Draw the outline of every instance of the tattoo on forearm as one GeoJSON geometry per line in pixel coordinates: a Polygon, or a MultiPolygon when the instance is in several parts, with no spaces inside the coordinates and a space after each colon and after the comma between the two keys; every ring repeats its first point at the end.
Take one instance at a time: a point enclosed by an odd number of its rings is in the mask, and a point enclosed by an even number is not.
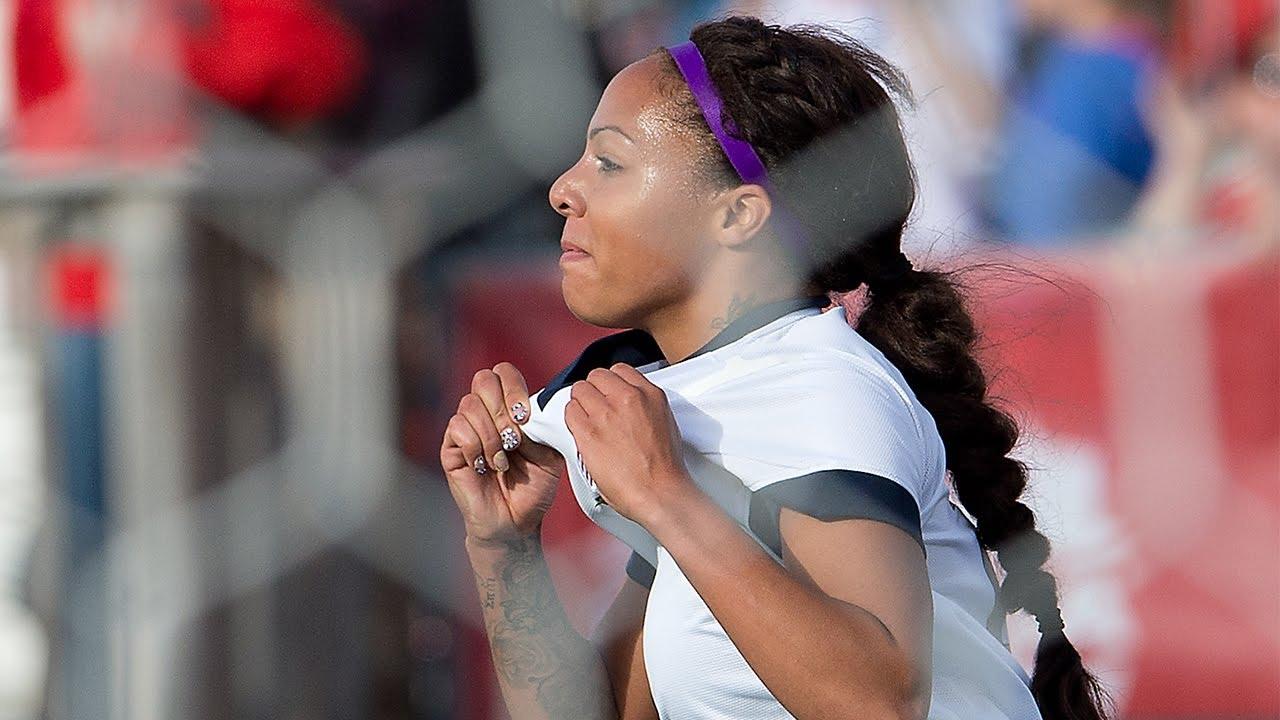
{"type": "Polygon", "coordinates": [[[482,606],[485,610],[496,608],[496,578],[492,577],[485,577],[475,572],[476,582],[481,594],[481,600],[482,606]]]}
{"type": "Polygon", "coordinates": [[[733,296],[724,316],[714,318],[711,324],[713,329],[722,329],[746,312],[749,309],[755,305],[756,294],[750,294],[745,297],[741,297],[736,292],[733,296]]]}
{"type": "Polygon", "coordinates": [[[496,568],[497,577],[476,576],[490,637],[495,669],[512,688],[532,688],[539,704],[551,718],[592,718],[600,715],[600,702],[590,686],[589,665],[594,651],[569,623],[550,578],[545,571],[538,541],[530,540],[513,549],[508,561],[496,568]]]}

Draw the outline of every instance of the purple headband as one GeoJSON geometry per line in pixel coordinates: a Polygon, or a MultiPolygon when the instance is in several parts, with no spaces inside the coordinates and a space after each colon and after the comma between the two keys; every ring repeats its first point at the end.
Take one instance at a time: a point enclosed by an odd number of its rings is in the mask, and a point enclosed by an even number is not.
{"type": "Polygon", "coordinates": [[[722,120],[722,102],[709,75],[703,56],[693,41],[689,40],[666,48],[671,55],[686,82],[713,134],[733,167],[744,183],[761,185],[771,196],[775,221],[786,241],[803,257],[805,251],[803,230],[797,219],[781,205],[779,197],[768,177],[764,163],[750,143],[732,136],[725,131],[722,120]]]}

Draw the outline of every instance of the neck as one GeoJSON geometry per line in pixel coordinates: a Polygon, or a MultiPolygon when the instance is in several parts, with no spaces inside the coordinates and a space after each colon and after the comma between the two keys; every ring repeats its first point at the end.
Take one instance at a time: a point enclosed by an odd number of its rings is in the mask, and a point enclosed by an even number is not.
{"type": "Polygon", "coordinates": [[[642,327],[653,337],[670,363],[679,362],[695,352],[741,315],[751,309],[772,301],[801,296],[804,290],[796,283],[777,282],[772,284],[760,284],[736,286],[725,288],[705,288],[679,303],[663,308],[650,317],[642,327]]]}

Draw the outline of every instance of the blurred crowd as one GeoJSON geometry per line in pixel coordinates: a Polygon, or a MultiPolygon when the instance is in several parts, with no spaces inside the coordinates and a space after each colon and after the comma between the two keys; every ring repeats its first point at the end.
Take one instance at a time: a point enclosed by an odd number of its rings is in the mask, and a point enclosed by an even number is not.
{"type": "MultiPolygon", "coordinates": [[[[587,39],[596,83],[659,44],[678,41],[696,20],[732,10],[755,13],[777,22],[828,22],[868,42],[909,71],[920,106],[905,119],[922,175],[916,240],[932,248],[998,241],[1050,249],[1111,241],[1162,249],[1202,245],[1275,246],[1280,102],[1280,27],[1275,0],[641,0],[626,2],[569,1],[562,19],[587,39]]],[[[413,132],[477,90],[477,38],[470,25],[495,9],[458,0],[174,0],[156,4],[171,12],[113,21],[125,37],[145,40],[147,49],[127,48],[136,63],[168,65],[166,74],[153,70],[149,98],[117,97],[129,85],[90,67],[111,42],[91,39],[82,27],[106,22],[92,1],[9,0],[13,5],[15,104],[9,135],[14,148],[48,155],[100,142],[123,142],[133,148],[179,143],[196,131],[164,91],[171,86],[195,87],[208,98],[314,150],[327,152],[337,168],[413,132]],[[102,128],[93,105],[116,102],[131,116],[130,127],[102,128]]],[[[528,76],[530,85],[546,85],[548,78],[528,76]]]]}
{"type": "MultiPolygon", "coordinates": [[[[292,437],[382,426],[411,466],[417,482],[432,466],[459,369],[449,355],[469,338],[453,321],[466,310],[453,285],[484,256],[518,268],[556,256],[562,222],[546,203],[547,186],[580,153],[589,113],[612,74],[658,46],[683,41],[696,21],[738,10],[776,22],[830,24],[866,42],[908,72],[917,102],[902,115],[922,187],[905,243],[909,256],[937,261],[997,248],[1025,253],[1252,258],[1280,256],[1280,0],[193,0],[0,0],[9,49],[0,67],[0,391],[0,447],[9,469],[0,475],[0,717],[89,717],[67,686],[38,687],[41,677],[84,671],[104,689],[103,644],[78,661],[60,624],[58,560],[77,562],[60,542],[102,544],[103,535],[56,540],[32,518],[85,511],[107,524],[113,513],[147,515],[146,496],[182,501],[219,488],[299,446],[292,437]],[[104,444],[135,437],[128,461],[157,473],[109,480],[96,445],[69,433],[58,403],[42,404],[36,385],[65,393],[71,366],[121,381],[137,424],[108,432],[85,419],[104,444]],[[99,369],[93,337],[102,330],[98,273],[118,273],[126,353],[99,369]],[[58,495],[81,460],[89,468],[71,501],[58,495]],[[51,302],[36,278],[52,268],[64,284],[51,302]],[[389,405],[357,406],[385,388],[389,405]],[[174,467],[172,488],[154,484],[174,467]]],[[[113,717],[460,717],[476,700],[458,696],[459,648],[476,639],[412,579],[430,575],[452,548],[402,554],[437,531],[425,513],[394,527],[385,521],[366,556],[325,548],[182,616],[173,655],[150,651],[145,638],[128,647],[154,663],[124,677],[129,698],[164,696],[150,715],[115,708],[113,717]],[[186,669],[175,691],[148,686],[171,662],[186,669]],[[326,657],[318,668],[302,668],[293,658],[326,657]]],[[[193,589],[252,575],[255,555],[227,545],[192,548],[193,589]]],[[[282,490],[264,500],[236,501],[256,512],[302,504],[282,490]]],[[[227,512],[225,537],[236,537],[241,515],[227,512]]]]}
{"type": "Polygon", "coordinates": [[[922,177],[921,209],[915,222],[915,241],[947,246],[991,242],[1050,249],[1114,243],[1157,251],[1203,245],[1275,248],[1280,231],[1275,214],[1280,189],[1276,149],[1280,123],[1280,90],[1275,83],[1280,50],[1280,15],[1274,0],[1203,2],[1148,0],[985,0],[974,2],[791,1],[727,4],[789,21],[831,22],[866,40],[908,70],[920,106],[906,118],[922,177]]]}

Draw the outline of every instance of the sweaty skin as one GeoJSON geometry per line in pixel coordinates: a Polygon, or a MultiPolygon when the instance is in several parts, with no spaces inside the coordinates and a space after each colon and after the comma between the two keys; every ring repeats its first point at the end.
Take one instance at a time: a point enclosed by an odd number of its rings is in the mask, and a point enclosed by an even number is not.
{"type": "Polygon", "coordinates": [[[767,301],[796,295],[799,287],[766,223],[772,203],[759,185],[739,185],[716,190],[690,169],[703,167],[715,141],[705,132],[695,133],[682,118],[680,103],[661,92],[660,57],[652,56],[624,68],[610,81],[589,123],[585,153],[552,184],[548,197],[553,207],[566,218],[562,240],[582,248],[589,256],[563,264],[562,290],[568,307],[580,319],[600,327],[645,329],[655,338],[668,360],[677,362],[710,339],[733,305],[738,312],[767,301]]]}

